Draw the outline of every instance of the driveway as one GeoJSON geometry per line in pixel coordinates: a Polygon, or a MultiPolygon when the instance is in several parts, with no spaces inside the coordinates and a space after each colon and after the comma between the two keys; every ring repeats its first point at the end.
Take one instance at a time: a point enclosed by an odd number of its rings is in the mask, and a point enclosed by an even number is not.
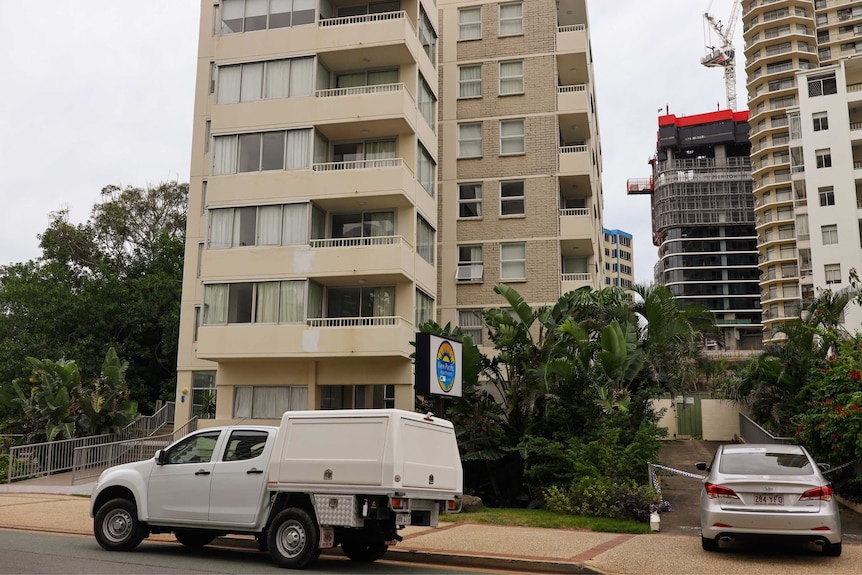
{"type": "MultiPolygon", "coordinates": [[[[661,513],[661,532],[677,535],[682,534],[700,536],[699,499],[702,482],[697,479],[666,473],[660,476],[663,499],[669,502],[674,511],[661,513]]],[[[694,468],[697,462],[710,462],[716,449],[722,442],[695,440],[676,440],[665,442],[659,454],[659,463],[668,467],[701,475],[705,473],[694,468]]],[[[841,517],[843,533],[845,542],[851,544],[862,544],[862,515],[841,505],[841,517]]]]}

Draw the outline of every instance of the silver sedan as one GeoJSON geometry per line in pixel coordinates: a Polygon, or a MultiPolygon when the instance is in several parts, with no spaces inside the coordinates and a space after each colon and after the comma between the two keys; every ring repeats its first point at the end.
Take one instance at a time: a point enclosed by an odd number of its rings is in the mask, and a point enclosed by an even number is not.
{"type": "Polygon", "coordinates": [[[833,489],[809,454],[802,446],[762,444],[719,445],[711,464],[697,463],[697,469],[708,472],[701,495],[701,529],[703,550],[718,551],[720,542],[759,537],[779,537],[814,543],[822,548],[824,555],[837,556],[841,554],[842,535],[838,505],[833,494],[833,489]]]}

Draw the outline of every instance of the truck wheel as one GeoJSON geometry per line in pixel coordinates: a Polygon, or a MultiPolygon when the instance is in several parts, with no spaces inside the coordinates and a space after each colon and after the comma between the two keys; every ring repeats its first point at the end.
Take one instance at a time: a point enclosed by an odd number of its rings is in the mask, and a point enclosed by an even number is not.
{"type": "Polygon", "coordinates": [[[146,527],[139,524],[135,503],[126,499],[118,498],[109,501],[100,508],[95,517],[94,524],[94,532],[97,542],[105,549],[111,551],[128,551],[137,547],[148,534],[146,527]]]}
{"type": "Polygon", "coordinates": [[[370,542],[356,541],[343,541],[341,545],[343,553],[350,559],[355,562],[369,563],[381,558],[387,550],[388,546],[385,542],[379,541],[370,542]]]}
{"type": "Polygon", "coordinates": [[[317,559],[319,547],[319,532],[316,523],[305,510],[298,508],[288,508],[277,514],[269,529],[268,545],[270,554],[274,562],[281,567],[296,569],[301,569],[308,566],[317,559]]]}
{"type": "Polygon", "coordinates": [[[194,548],[199,548],[207,545],[215,539],[216,534],[212,532],[204,530],[176,530],[174,534],[178,542],[187,547],[194,548]]]}

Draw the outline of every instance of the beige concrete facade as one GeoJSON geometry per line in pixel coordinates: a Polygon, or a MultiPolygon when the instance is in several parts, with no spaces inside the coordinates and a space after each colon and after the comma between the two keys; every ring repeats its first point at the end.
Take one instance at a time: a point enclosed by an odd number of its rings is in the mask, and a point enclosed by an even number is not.
{"type": "Polygon", "coordinates": [[[285,409],[388,407],[413,409],[412,345],[416,323],[433,317],[437,286],[436,267],[437,191],[438,11],[434,0],[368,3],[351,0],[299,1],[287,9],[284,2],[202,1],[178,364],[177,423],[199,415],[204,426],[246,419],[274,422],[285,409]]]}
{"type": "Polygon", "coordinates": [[[595,100],[586,0],[506,2],[483,0],[438,0],[440,11],[440,186],[438,220],[438,315],[440,324],[459,325],[482,344],[482,330],[476,323],[475,312],[508,305],[493,290],[499,282],[513,286],[531,306],[555,302],[562,293],[581,287],[604,288],[603,203],[601,188],[601,150],[595,100]],[[517,133],[515,144],[507,136],[517,133]]]}

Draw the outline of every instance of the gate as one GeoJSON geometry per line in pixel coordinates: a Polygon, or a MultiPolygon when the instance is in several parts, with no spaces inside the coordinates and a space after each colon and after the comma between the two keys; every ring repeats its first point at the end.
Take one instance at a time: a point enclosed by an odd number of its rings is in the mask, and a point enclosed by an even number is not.
{"type": "Polygon", "coordinates": [[[699,438],[703,436],[701,400],[710,397],[710,393],[702,393],[683,396],[677,396],[675,399],[677,418],[677,430],[678,436],[695,437],[699,438]]]}

